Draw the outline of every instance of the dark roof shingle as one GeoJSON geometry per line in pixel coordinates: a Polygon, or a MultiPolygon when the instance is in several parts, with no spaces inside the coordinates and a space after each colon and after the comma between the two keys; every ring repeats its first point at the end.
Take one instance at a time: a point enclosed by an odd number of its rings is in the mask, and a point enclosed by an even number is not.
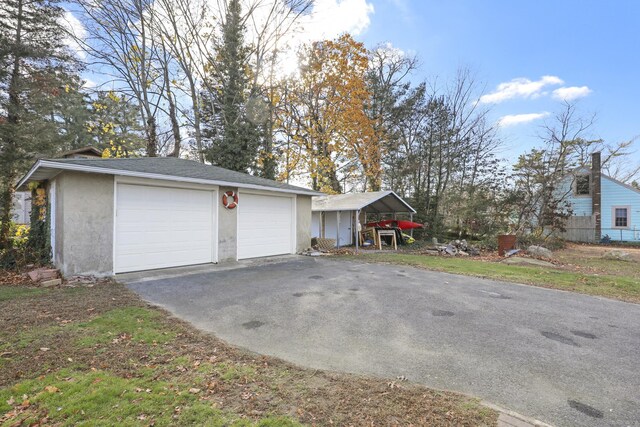
{"type": "Polygon", "coordinates": [[[170,157],[145,157],[143,158],[108,159],[48,159],[46,162],[68,164],[105,169],[105,173],[116,174],[120,171],[136,172],[146,174],[153,174],[213,181],[235,185],[257,186],[292,192],[317,193],[309,189],[226,169],[189,160],[170,157]]]}

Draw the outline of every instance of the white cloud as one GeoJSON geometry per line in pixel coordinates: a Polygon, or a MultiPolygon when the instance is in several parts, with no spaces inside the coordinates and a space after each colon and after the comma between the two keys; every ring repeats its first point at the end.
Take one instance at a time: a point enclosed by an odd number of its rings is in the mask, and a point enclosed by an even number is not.
{"type": "Polygon", "coordinates": [[[85,77],[83,77],[83,82],[82,87],[86,89],[94,89],[97,87],[97,83],[93,80],[85,77]]]}
{"type": "Polygon", "coordinates": [[[564,87],[554,90],[552,96],[556,99],[567,101],[569,101],[584,97],[589,95],[592,91],[589,87],[585,86],[578,87],[574,86],[572,87],[564,87]]]}
{"type": "Polygon", "coordinates": [[[334,39],[344,33],[349,33],[355,37],[365,31],[370,24],[370,17],[374,12],[374,6],[366,0],[315,0],[309,13],[299,17],[293,29],[281,43],[278,68],[279,74],[284,75],[295,74],[298,70],[298,59],[297,52],[302,45],[321,40],[334,39]]]}
{"type": "Polygon", "coordinates": [[[60,19],[61,26],[69,33],[75,36],[65,35],[64,42],[70,49],[74,53],[81,59],[86,59],[86,53],[75,39],[75,37],[81,39],[85,39],[87,34],[86,30],[83,24],[77,19],[73,13],[69,11],[65,11],[64,15],[60,19]]]}
{"type": "Polygon", "coordinates": [[[550,112],[544,112],[540,113],[533,113],[510,115],[506,115],[502,117],[498,120],[498,126],[503,127],[526,123],[541,119],[549,116],[550,112]]]}
{"type": "Polygon", "coordinates": [[[301,24],[303,31],[300,35],[308,41],[327,39],[332,39],[343,33],[347,32],[353,35],[360,35],[370,24],[370,15],[374,13],[374,6],[365,0],[315,0],[311,13],[303,18],[301,24]]]}
{"type": "Polygon", "coordinates": [[[548,86],[560,85],[564,83],[563,80],[556,76],[542,76],[539,80],[533,81],[526,78],[517,78],[508,82],[500,83],[494,92],[484,95],[480,99],[480,103],[498,103],[515,98],[535,98],[542,96],[544,88],[548,86]]]}

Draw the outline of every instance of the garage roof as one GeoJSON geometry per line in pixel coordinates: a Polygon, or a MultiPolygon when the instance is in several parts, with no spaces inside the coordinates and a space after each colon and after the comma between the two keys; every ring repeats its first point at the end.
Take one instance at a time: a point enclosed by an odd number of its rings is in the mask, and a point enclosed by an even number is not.
{"type": "Polygon", "coordinates": [[[360,210],[369,213],[417,213],[414,209],[393,191],[380,191],[376,192],[354,193],[345,194],[317,196],[312,198],[312,211],[355,211],[360,210]]]}
{"type": "Polygon", "coordinates": [[[319,193],[309,189],[287,184],[189,160],[172,157],[147,157],[143,158],[107,159],[61,159],[39,160],[21,180],[18,184],[18,189],[32,181],[39,181],[52,178],[62,171],[73,171],[128,176],[175,181],[230,186],[309,195],[318,195],[319,193]]]}

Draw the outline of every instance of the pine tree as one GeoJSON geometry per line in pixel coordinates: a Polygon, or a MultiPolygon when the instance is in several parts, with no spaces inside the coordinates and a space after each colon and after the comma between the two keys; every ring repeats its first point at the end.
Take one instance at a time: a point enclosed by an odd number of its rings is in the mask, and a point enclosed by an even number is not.
{"type": "Polygon", "coordinates": [[[58,22],[64,11],[51,0],[4,0],[0,13],[0,71],[0,114],[0,210],[2,214],[0,218],[0,249],[8,247],[11,209],[16,181],[37,155],[51,154],[62,142],[59,117],[56,107],[66,95],[65,90],[75,72],[75,64],[64,45],[64,31],[58,22]]]}
{"type": "Polygon", "coordinates": [[[260,142],[259,127],[248,118],[247,111],[247,101],[251,98],[249,89],[248,50],[244,43],[245,26],[242,20],[240,0],[230,0],[222,29],[223,33],[223,41],[214,64],[211,64],[210,83],[207,87],[214,88],[211,92],[203,94],[203,121],[205,125],[204,134],[210,143],[205,155],[208,161],[225,168],[246,173],[254,164],[260,142]]]}
{"type": "Polygon", "coordinates": [[[92,119],[91,100],[89,95],[83,86],[85,82],[77,76],[70,76],[70,81],[64,87],[64,96],[57,96],[53,114],[58,116],[57,121],[59,122],[61,141],[60,149],[65,150],[71,150],[88,146],[94,145],[93,137],[89,131],[88,126],[92,119]]]}

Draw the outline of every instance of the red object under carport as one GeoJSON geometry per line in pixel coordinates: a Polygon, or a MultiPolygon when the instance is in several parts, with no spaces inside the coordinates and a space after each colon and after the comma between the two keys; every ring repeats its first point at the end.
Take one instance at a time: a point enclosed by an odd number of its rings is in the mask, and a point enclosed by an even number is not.
{"type": "Polygon", "coordinates": [[[406,220],[383,220],[383,221],[368,223],[367,222],[366,227],[378,227],[399,228],[402,230],[408,230],[412,229],[423,228],[423,224],[418,223],[406,220]]]}

